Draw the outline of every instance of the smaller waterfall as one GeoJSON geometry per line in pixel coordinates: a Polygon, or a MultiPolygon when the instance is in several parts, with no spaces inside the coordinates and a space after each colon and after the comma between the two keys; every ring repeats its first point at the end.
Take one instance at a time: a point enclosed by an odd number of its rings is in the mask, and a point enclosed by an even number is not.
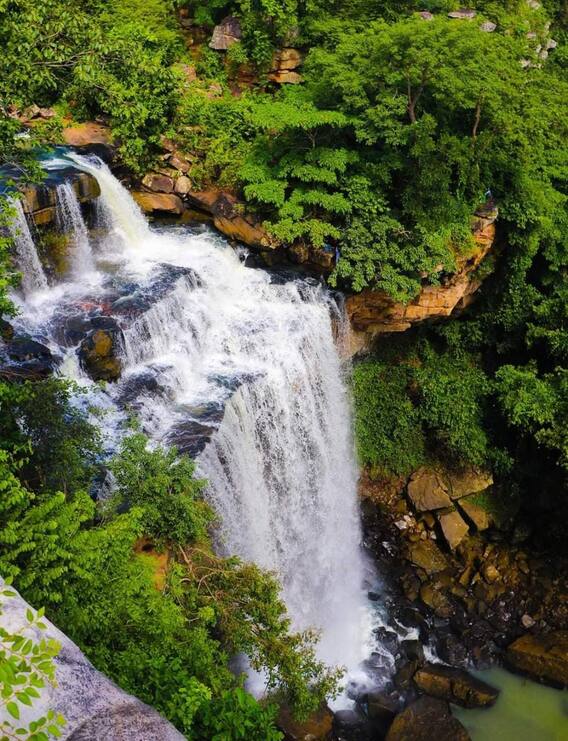
{"type": "Polygon", "coordinates": [[[87,228],[82,216],[81,207],[71,182],[67,181],[58,185],[56,189],[57,215],[57,222],[60,229],[64,234],[70,235],[71,241],[71,256],[70,271],[75,278],[79,277],[94,270],[95,266],[87,228]]]}
{"type": "Polygon", "coordinates": [[[90,158],[74,153],[69,153],[68,157],[75,162],[80,169],[93,175],[98,181],[101,191],[101,199],[104,210],[108,212],[108,218],[105,219],[110,227],[117,231],[129,247],[135,247],[142,241],[148,238],[150,231],[142,212],[132,197],[111,172],[107,165],[98,158],[90,158]]]}
{"type": "Polygon", "coordinates": [[[26,297],[38,290],[46,289],[48,285],[47,280],[36,249],[22,205],[21,200],[9,198],[8,202],[11,207],[15,209],[16,215],[10,226],[10,233],[14,240],[18,268],[22,274],[22,289],[26,297]]]}

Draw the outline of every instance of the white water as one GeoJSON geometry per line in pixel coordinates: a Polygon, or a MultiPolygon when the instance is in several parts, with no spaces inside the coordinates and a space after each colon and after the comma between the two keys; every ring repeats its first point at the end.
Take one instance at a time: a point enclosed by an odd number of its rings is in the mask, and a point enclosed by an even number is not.
{"type": "Polygon", "coordinates": [[[48,283],[40,261],[37,252],[20,199],[9,199],[9,204],[15,211],[16,215],[10,226],[10,231],[15,244],[18,268],[22,275],[22,288],[25,296],[29,298],[34,292],[48,288],[48,283]]]}
{"type": "Polygon", "coordinates": [[[92,272],[95,266],[87,228],[82,215],[80,204],[71,182],[66,181],[56,186],[57,220],[60,231],[67,235],[71,241],[70,248],[70,271],[75,277],[79,278],[86,273],[92,272]]]}
{"type": "MultiPolygon", "coordinates": [[[[284,597],[295,629],[314,628],[322,632],[318,655],[327,662],[354,670],[369,651],[369,627],[363,589],[364,575],[349,401],[332,330],[332,317],[339,321],[341,312],[331,294],[315,281],[303,279],[273,282],[268,272],[247,268],[225,241],[207,231],[195,235],[182,230],[163,232],[151,230],[130,196],[103,164],[74,155],[75,163],[99,179],[103,215],[110,231],[100,252],[113,262],[111,279],[134,286],[125,300],[150,290],[166,266],[177,271],[171,286],[157,295],[152,306],[134,318],[118,314],[124,333],[124,369],[122,381],[101,391],[86,379],[78,367],[74,348],[67,349],[64,371],[90,387],[97,405],[116,410],[120,396],[144,372],[157,380],[161,393],[141,392],[135,406],[144,428],[156,441],[176,441],[174,430],[201,419],[202,409],[213,406],[218,412],[217,425],[225,404],[224,418],[198,460],[199,473],[209,481],[207,495],[221,517],[217,543],[221,550],[275,571],[282,581],[284,597]]],[[[93,268],[79,260],[70,284],[51,292],[38,304],[24,308],[24,321],[44,331],[64,304],[83,307],[81,270],[93,268]]],[[[106,417],[106,438],[114,440],[125,415],[117,410],[106,417]]],[[[100,302],[110,302],[102,288],[100,302]]]]}

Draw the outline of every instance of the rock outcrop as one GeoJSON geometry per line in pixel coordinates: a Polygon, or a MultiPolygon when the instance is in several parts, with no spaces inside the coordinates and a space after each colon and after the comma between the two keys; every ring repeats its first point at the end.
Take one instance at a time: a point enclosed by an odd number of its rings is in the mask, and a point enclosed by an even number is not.
{"type": "Polygon", "coordinates": [[[536,679],[550,683],[556,686],[568,687],[568,631],[556,631],[543,635],[527,634],[519,638],[507,648],[505,657],[508,664],[513,668],[529,675],[536,679]]]}
{"type": "Polygon", "coordinates": [[[120,346],[122,333],[115,320],[110,317],[98,317],[91,320],[92,328],[81,343],[78,351],[81,364],[93,380],[116,381],[121,376],[122,365],[120,353],[120,346]]]}
{"type": "Polygon", "coordinates": [[[144,212],[151,215],[156,214],[169,214],[178,216],[182,214],[184,210],[183,204],[179,195],[171,193],[153,193],[141,191],[133,191],[131,194],[137,203],[144,212]]]}
{"type": "MultiPolygon", "coordinates": [[[[56,219],[56,195],[55,184],[48,178],[43,183],[35,185],[27,185],[21,189],[22,197],[22,206],[25,213],[32,218],[36,226],[43,226],[55,223],[56,219]]],[[[66,181],[70,182],[80,203],[88,203],[94,201],[100,194],[100,188],[98,182],[92,175],[69,168],[64,175],[66,181]]]]}
{"type": "Polygon", "coordinates": [[[449,316],[454,312],[466,307],[481,284],[474,276],[474,272],[493,245],[495,237],[495,221],[498,214],[497,209],[489,206],[478,211],[472,225],[472,231],[476,247],[474,252],[466,258],[458,259],[458,270],[439,285],[424,285],[417,297],[406,304],[395,302],[386,292],[367,290],[346,299],[346,310],[354,332],[353,343],[355,351],[368,347],[374,338],[380,334],[405,331],[417,323],[449,316]]]}
{"type": "Polygon", "coordinates": [[[274,55],[272,61],[271,70],[268,76],[270,80],[279,84],[297,84],[302,82],[302,77],[296,70],[301,66],[303,59],[300,51],[291,47],[287,47],[278,50],[274,55]]]}
{"type": "Polygon", "coordinates": [[[240,21],[235,16],[228,16],[219,24],[214,28],[211,40],[208,46],[214,50],[225,51],[240,40],[242,36],[240,21]]]}
{"type": "Polygon", "coordinates": [[[20,596],[4,601],[0,620],[3,628],[13,633],[26,627],[26,635],[32,639],[51,638],[61,643],[61,649],[55,660],[57,686],[47,685],[41,692],[40,698],[29,708],[21,705],[21,721],[24,726],[50,709],[63,715],[66,721],[61,738],[70,741],[92,741],[106,739],[114,741],[148,741],[153,738],[162,741],[183,741],[184,737],[167,721],[153,709],[122,690],[92,666],[77,646],[54,626],[44,619],[47,626],[45,633],[27,627],[26,611],[30,608],[20,596]]]}

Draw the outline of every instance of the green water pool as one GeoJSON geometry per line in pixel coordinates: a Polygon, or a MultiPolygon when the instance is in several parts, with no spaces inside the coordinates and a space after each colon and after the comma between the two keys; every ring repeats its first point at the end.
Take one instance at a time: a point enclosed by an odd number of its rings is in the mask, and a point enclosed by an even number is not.
{"type": "Polygon", "coordinates": [[[476,673],[479,678],[500,689],[501,693],[497,703],[489,710],[467,710],[453,707],[453,714],[458,717],[470,734],[473,741],[568,741],[568,691],[553,689],[512,674],[502,669],[492,669],[487,671],[476,673]]]}

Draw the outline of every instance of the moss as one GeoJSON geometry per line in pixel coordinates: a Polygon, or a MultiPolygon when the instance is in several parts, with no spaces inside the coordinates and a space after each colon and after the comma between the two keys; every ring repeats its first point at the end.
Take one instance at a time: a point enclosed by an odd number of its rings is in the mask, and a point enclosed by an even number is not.
{"type": "Polygon", "coordinates": [[[64,276],[69,270],[69,252],[71,239],[70,235],[57,232],[54,228],[43,230],[40,235],[39,250],[39,255],[41,260],[45,267],[57,277],[64,276]]]}

